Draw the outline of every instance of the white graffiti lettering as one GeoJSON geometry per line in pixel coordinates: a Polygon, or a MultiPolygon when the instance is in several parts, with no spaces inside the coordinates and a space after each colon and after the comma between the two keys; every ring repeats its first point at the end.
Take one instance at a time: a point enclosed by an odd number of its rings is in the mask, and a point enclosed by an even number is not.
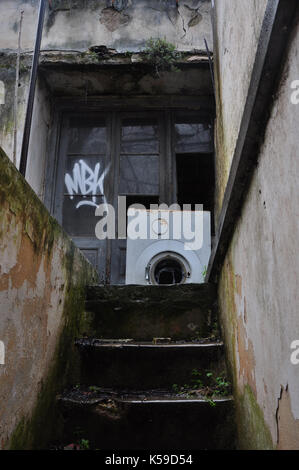
{"type": "Polygon", "coordinates": [[[75,163],[72,172],[72,176],[66,172],[65,177],[65,184],[71,200],[74,196],[79,194],[83,196],[92,195],[91,200],[83,199],[76,204],[76,209],[84,205],[89,205],[97,207],[96,198],[96,194],[104,195],[103,185],[105,176],[105,170],[100,175],[100,162],[95,165],[94,171],[82,160],[80,160],[79,163],[75,163]]]}

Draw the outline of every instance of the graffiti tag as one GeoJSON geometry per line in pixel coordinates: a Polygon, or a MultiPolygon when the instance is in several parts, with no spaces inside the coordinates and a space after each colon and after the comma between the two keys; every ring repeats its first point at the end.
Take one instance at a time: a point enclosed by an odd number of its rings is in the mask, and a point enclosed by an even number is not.
{"type": "Polygon", "coordinates": [[[81,206],[85,205],[89,205],[97,207],[96,200],[96,194],[104,194],[103,186],[105,174],[105,172],[100,173],[100,163],[96,164],[93,171],[83,160],[80,160],[79,163],[75,163],[72,172],[72,176],[68,173],[65,174],[65,183],[70,199],[73,199],[74,195],[81,195],[83,196],[92,195],[91,200],[83,199],[77,203],[76,208],[77,209],[81,206]]]}

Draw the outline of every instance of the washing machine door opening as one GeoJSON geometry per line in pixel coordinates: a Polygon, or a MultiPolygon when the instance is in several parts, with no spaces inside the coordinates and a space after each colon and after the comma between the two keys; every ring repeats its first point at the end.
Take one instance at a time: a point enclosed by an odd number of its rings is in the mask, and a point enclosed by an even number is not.
{"type": "Polygon", "coordinates": [[[151,284],[160,285],[172,285],[183,284],[190,275],[190,269],[189,265],[185,259],[178,254],[173,253],[173,254],[160,253],[160,254],[152,259],[147,268],[149,275],[149,279],[151,284]]]}

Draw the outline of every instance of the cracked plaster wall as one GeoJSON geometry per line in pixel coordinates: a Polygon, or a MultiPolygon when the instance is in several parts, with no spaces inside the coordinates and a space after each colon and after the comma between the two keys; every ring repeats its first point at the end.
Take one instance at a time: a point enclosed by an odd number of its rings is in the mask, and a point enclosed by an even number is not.
{"type": "MultiPolygon", "coordinates": [[[[219,283],[219,297],[222,327],[226,343],[227,354],[233,379],[236,400],[240,447],[247,449],[299,449],[299,366],[291,363],[291,342],[299,339],[299,319],[298,312],[299,298],[298,255],[299,227],[297,214],[299,205],[298,190],[299,171],[298,144],[299,105],[291,105],[291,82],[299,78],[299,30],[298,25],[292,38],[278,92],[272,107],[264,141],[261,148],[257,167],[221,272],[219,283]]],[[[251,9],[251,16],[245,15],[241,1],[217,0],[216,5],[221,9],[226,5],[227,11],[217,18],[217,34],[227,29],[228,18],[234,18],[230,28],[230,38],[225,31],[222,46],[216,46],[216,59],[220,62],[217,80],[222,92],[217,111],[217,128],[223,125],[223,140],[232,142],[236,140],[238,125],[232,127],[221,122],[221,106],[223,121],[230,115],[233,122],[239,123],[244,107],[242,96],[246,96],[247,84],[250,78],[253,51],[249,46],[256,43],[256,30],[260,28],[261,18],[255,16],[255,9],[251,9]],[[236,39],[241,32],[245,37],[240,39],[245,46],[240,48],[236,39]],[[231,75],[234,69],[236,77],[232,88],[231,75]],[[243,76],[248,77],[244,85],[243,76]]],[[[218,170],[229,158],[217,147],[218,170]]]]}
{"type": "MultiPolygon", "coordinates": [[[[205,49],[203,38],[206,37],[212,50],[212,39],[210,17],[210,0],[184,0],[179,2],[178,7],[176,0],[117,0],[113,2],[109,0],[52,0],[52,8],[47,12],[42,47],[44,49],[68,49],[85,50],[93,44],[104,45],[122,51],[137,51],[145,45],[146,40],[152,37],[165,37],[169,42],[173,42],[179,50],[205,49]]],[[[0,12],[1,49],[16,50],[18,28],[19,10],[24,9],[24,17],[22,39],[22,46],[25,51],[33,48],[38,10],[38,0],[1,0],[0,12]]]]}

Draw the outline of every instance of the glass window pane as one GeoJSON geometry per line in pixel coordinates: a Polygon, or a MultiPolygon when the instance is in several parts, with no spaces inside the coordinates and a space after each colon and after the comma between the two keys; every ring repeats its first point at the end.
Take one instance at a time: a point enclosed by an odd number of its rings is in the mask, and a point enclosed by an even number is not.
{"type": "Polygon", "coordinates": [[[213,148],[212,149],[211,133],[210,128],[208,124],[194,123],[181,123],[179,124],[175,124],[176,144],[175,149],[176,153],[192,153],[201,152],[205,153],[212,152],[213,148]]]}
{"type": "Polygon", "coordinates": [[[106,154],[106,149],[107,133],[106,128],[104,124],[101,126],[97,123],[87,125],[88,123],[87,122],[85,126],[80,124],[76,127],[70,127],[68,133],[68,153],[73,154],[106,154]]]}
{"type": "Polygon", "coordinates": [[[120,177],[119,192],[123,194],[159,194],[159,156],[121,156],[120,163],[120,177]]]}
{"type": "Polygon", "coordinates": [[[64,196],[63,209],[63,227],[70,236],[85,236],[95,238],[95,226],[100,219],[95,214],[96,206],[104,202],[103,197],[64,196]]]}
{"type": "Polygon", "coordinates": [[[105,163],[105,157],[93,156],[95,157],[78,157],[68,156],[66,162],[66,166],[64,180],[64,193],[74,195],[84,194],[85,195],[95,195],[104,194],[105,163]]]}
{"type": "Polygon", "coordinates": [[[144,121],[141,125],[140,120],[138,124],[133,121],[124,121],[122,128],[121,135],[121,153],[137,154],[139,153],[144,154],[159,153],[158,127],[153,123],[148,122],[144,121]]]}
{"type": "Polygon", "coordinates": [[[81,247],[81,250],[92,265],[97,269],[98,269],[98,249],[82,249],[81,247]]]}

